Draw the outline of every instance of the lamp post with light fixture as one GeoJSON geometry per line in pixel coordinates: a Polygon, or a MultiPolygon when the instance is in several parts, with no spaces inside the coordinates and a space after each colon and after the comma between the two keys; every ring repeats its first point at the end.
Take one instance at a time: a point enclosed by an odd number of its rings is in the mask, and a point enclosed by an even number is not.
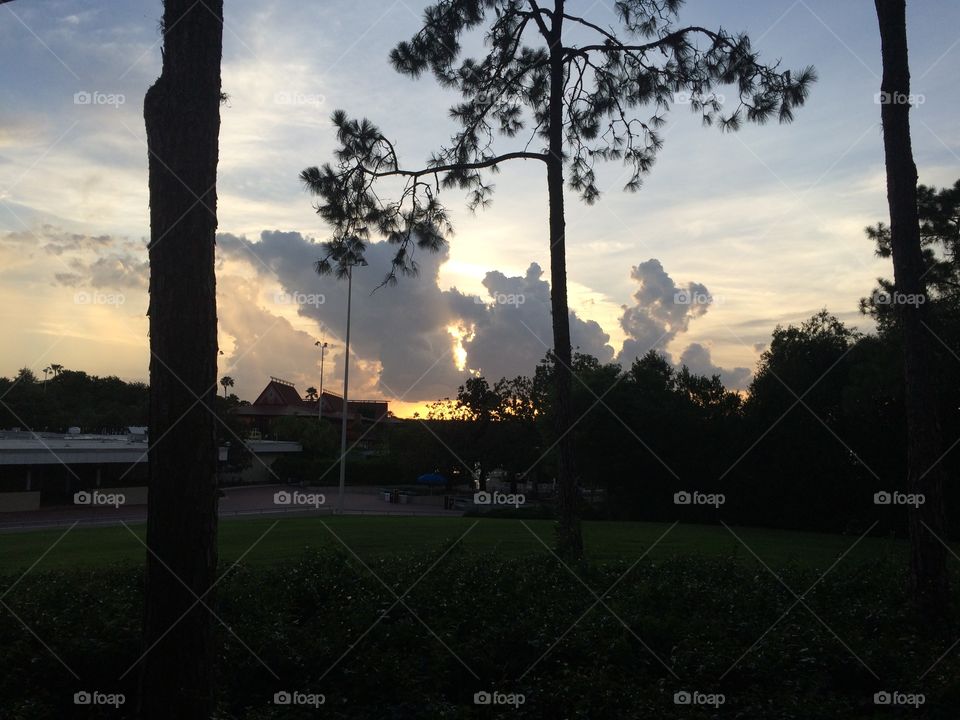
{"type": "Polygon", "coordinates": [[[346,325],[344,365],[344,379],[342,411],[340,466],[338,504],[338,513],[343,515],[344,507],[345,476],[346,466],[346,453],[348,405],[348,390],[351,317],[352,281],[352,268],[357,265],[364,266],[368,264],[365,259],[359,257],[350,262],[345,263],[348,282],[347,320],[346,325]]]}
{"type": "Polygon", "coordinates": [[[324,364],[324,350],[328,347],[328,343],[324,341],[316,341],[314,346],[319,346],[321,350],[320,384],[318,402],[318,421],[322,420],[322,406],[323,386],[324,364]]]}
{"type": "Polygon", "coordinates": [[[361,237],[355,234],[342,237],[324,244],[326,255],[317,260],[314,267],[318,274],[323,275],[334,274],[339,279],[346,277],[348,284],[344,363],[344,382],[341,415],[341,442],[338,502],[337,513],[342,514],[344,510],[344,493],[345,487],[346,453],[349,377],[351,316],[352,304],[352,271],[354,266],[368,266],[367,262],[364,258],[365,243],[361,237]]]}

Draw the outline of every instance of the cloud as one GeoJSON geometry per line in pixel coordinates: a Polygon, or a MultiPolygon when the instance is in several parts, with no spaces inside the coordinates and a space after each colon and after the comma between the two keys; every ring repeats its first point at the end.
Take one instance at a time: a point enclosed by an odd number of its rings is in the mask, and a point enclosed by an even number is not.
{"type": "MultiPolygon", "coordinates": [[[[687,331],[691,321],[706,314],[714,300],[707,287],[699,282],[676,283],[664,269],[659,259],[651,259],[632,268],[631,278],[640,285],[633,295],[635,303],[631,306],[624,306],[620,323],[627,337],[617,358],[621,365],[629,367],[635,358],[643,356],[651,349],[656,349],[673,362],[665,347],[679,335],[687,331]]],[[[699,343],[692,343],[681,353],[677,367],[685,365],[696,374],[708,376],[719,375],[727,388],[744,389],[749,383],[752,371],[745,367],[725,369],[713,364],[709,348],[699,343]]]]}
{"type": "MultiPolygon", "coordinates": [[[[414,402],[449,396],[469,377],[468,370],[478,371],[492,379],[530,374],[552,345],[550,290],[539,265],[532,263],[524,276],[510,277],[498,271],[489,271],[482,282],[489,296],[485,299],[466,295],[455,288],[443,289],[439,286],[439,268],[448,258],[447,248],[436,254],[416,251],[420,274],[414,278],[400,278],[395,286],[379,287],[396,249],[387,242],[370,243],[366,255],[369,266],[354,269],[351,320],[351,353],[356,364],[351,366],[351,383],[382,396],[414,402]],[[452,331],[462,333],[462,358],[452,331]]],[[[264,231],[256,242],[225,233],[217,238],[222,261],[240,261],[254,269],[263,283],[279,288],[258,298],[268,313],[291,313],[310,321],[311,336],[322,337],[332,344],[325,381],[341,382],[343,370],[343,342],[346,311],[346,281],[316,275],[313,265],[323,252],[322,246],[296,232],[264,231]]],[[[571,334],[574,345],[608,363],[614,357],[609,338],[598,323],[571,314],[571,334]]],[[[274,354],[272,368],[262,367],[262,375],[295,375],[302,361],[274,354]]],[[[228,333],[247,336],[254,329],[239,323],[228,333]]],[[[306,350],[315,357],[312,341],[302,339],[306,350]]]]}
{"type": "Polygon", "coordinates": [[[55,283],[73,287],[146,289],[149,275],[146,247],[141,243],[108,235],[90,235],[67,232],[53,225],[45,224],[35,232],[9,232],[3,236],[2,243],[39,247],[59,260],[70,272],[54,272],[55,283]]]}
{"type": "Polygon", "coordinates": [[[80,285],[83,280],[83,275],[76,273],[55,273],[54,275],[55,279],[58,284],[70,287],[76,287],[80,285]]]}
{"type": "Polygon", "coordinates": [[[221,347],[231,348],[222,359],[219,368],[220,375],[229,375],[235,380],[237,392],[243,397],[252,401],[268,381],[271,375],[282,377],[296,383],[302,394],[307,386],[318,384],[318,357],[312,335],[296,328],[285,318],[276,315],[263,308],[260,299],[262,284],[257,280],[230,274],[218,277],[218,325],[221,347]]]}
{"type": "MultiPolygon", "coordinates": [[[[354,270],[351,321],[351,394],[355,397],[382,397],[416,403],[449,396],[473,373],[481,373],[491,380],[530,374],[553,345],[550,286],[540,265],[532,261],[521,276],[490,269],[482,279],[485,297],[468,295],[455,288],[440,288],[440,267],[450,258],[447,247],[436,253],[415,251],[420,275],[380,287],[396,248],[385,241],[368,245],[367,266],[354,270]]],[[[324,247],[299,232],[264,231],[254,240],[231,234],[218,234],[218,298],[221,345],[225,350],[221,371],[234,375],[240,393],[253,396],[271,375],[289,378],[302,388],[319,385],[319,354],[314,344],[320,338],[328,342],[324,378],[325,388],[339,391],[343,378],[347,282],[316,274],[314,266],[324,247]]],[[[56,285],[82,289],[146,291],[149,273],[145,246],[123,237],[69,233],[48,224],[35,233],[7,233],[0,241],[11,247],[41,247],[65,267],[52,275],[56,285]]],[[[620,323],[628,337],[617,359],[626,366],[653,346],[661,351],[709,308],[710,293],[702,283],[676,284],[655,258],[633,267],[630,276],[637,284],[632,306],[624,306],[620,323]]],[[[610,363],[616,355],[608,334],[598,322],[570,312],[571,343],[576,350],[610,363]]],[[[683,352],[680,362],[701,374],[720,373],[728,385],[741,388],[750,378],[747,368],[722,369],[711,363],[709,349],[696,343],[683,352]]]]}
{"type": "MultiPolygon", "coordinates": [[[[549,283],[542,279],[543,271],[537,263],[531,263],[524,276],[509,277],[498,271],[488,272],[482,282],[488,293],[488,300],[477,299],[483,312],[475,321],[472,337],[464,343],[467,366],[493,379],[532,373],[536,365],[553,346],[549,283]]],[[[580,319],[575,312],[570,312],[571,343],[580,352],[593,355],[605,363],[613,359],[614,351],[608,344],[609,336],[596,321],[580,319]]]]}
{"type": "Polygon", "coordinates": [[[113,244],[113,239],[109,236],[92,236],[77,234],[69,234],[60,232],[48,237],[48,241],[42,247],[48,253],[59,256],[72,251],[98,250],[113,244]]]}
{"type": "Polygon", "coordinates": [[[67,272],[54,272],[54,279],[57,284],[73,287],[84,285],[97,288],[146,288],[149,275],[146,247],[126,238],[119,238],[108,235],[91,235],[67,232],[54,225],[45,224],[35,231],[12,231],[0,235],[0,244],[20,249],[42,248],[47,254],[54,256],[67,272]]]}
{"type": "Polygon", "coordinates": [[[149,271],[149,266],[147,261],[139,259],[129,254],[114,253],[108,256],[99,258],[87,267],[90,283],[93,287],[146,288],[148,283],[149,271]]]}
{"type": "Polygon", "coordinates": [[[680,354],[679,365],[686,365],[689,370],[695,374],[710,377],[714,375],[719,375],[725,387],[729,389],[743,390],[748,387],[752,374],[751,369],[744,367],[738,367],[730,369],[725,369],[713,364],[709,348],[699,343],[692,343],[680,354]]]}
{"type": "Polygon", "coordinates": [[[692,319],[703,316],[709,308],[712,298],[706,286],[695,282],[679,285],[667,274],[659,260],[651,259],[633,267],[630,276],[640,286],[633,295],[635,303],[631,306],[623,306],[624,311],[620,319],[620,324],[627,337],[617,359],[623,366],[629,366],[635,358],[641,357],[653,348],[662,351],[679,333],[686,332],[692,319]]]}
{"type": "Polygon", "coordinates": [[[7,232],[0,235],[0,242],[12,245],[27,245],[41,248],[46,252],[53,255],[59,256],[72,251],[98,250],[114,244],[115,239],[108,235],[93,236],[80,233],[72,233],[50,224],[42,224],[36,231],[24,230],[7,232]]]}
{"type": "MultiPolygon", "coordinates": [[[[414,401],[448,396],[468,375],[457,368],[454,359],[455,340],[447,329],[460,319],[453,307],[465,308],[469,305],[458,291],[442,291],[437,284],[439,267],[447,257],[446,249],[438,254],[416,253],[421,276],[401,279],[396,286],[377,288],[382,282],[395,249],[386,242],[369,244],[366,256],[369,266],[354,269],[351,320],[351,353],[358,364],[351,367],[351,388],[355,381],[380,395],[414,401]]],[[[273,313],[292,312],[308,320],[317,340],[321,335],[332,344],[328,379],[342,378],[347,295],[347,281],[318,276],[312,266],[323,253],[322,246],[296,232],[264,231],[256,243],[230,235],[218,235],[218,244],[223,257],[248,263],[262,279],[279,287],[279,292],[268,294],[264,302],[273,313]]],[[[272,374],[291,373],[287,359],[276,355],[272,374]]],[[[307,346],[314,355],[318,354],[310,341],[307,346]]]]}
{"type": "MultiPolygon", "coordinates": [[[[380,287],[395,249],[386,241],[368,244],[366,267],[354,269],[351,320],[351,386],[353,395],[364,394],[417,403],[448,396],[474,371],[492,380],[530,374],[553,345],[549,284],[540,265],[532,262],[523,275],[511,276],[497,270],[487,271],[482,282],[487,297],[469,296],[456,289],[439,287],[439,269],[449,256],[446,248],[435,254],[418,251],[419,276],[399,279],[397,285],[380,287]]],[[[343,374],[343,353],[347,282],[315,273],[314,264],[323,253],[323,246],[297,232],[263,231],[256,241],[228,234],[218,235],[222,332],[234,339],[234,352],[228,360],[244,366],[240,376],[258,387],[270,375],[286,376],[299,384],[317,384],[318,354],[313,343],[322,336],[330,345],[324,377],[327,388],[339,388],[343,374]],[[239,262],[256,272],[255,280],[229,280],[238,266],[225,264],[239,262]],[[271,340],[261,339],[266,327],[270,327],[271,340]],[[238,303],[248,306],[242,313],[232,308],[238,303]]],[[[620,323],[628,337],[617,359],[625,366],[653,347],[661,351],[689,328],[690,321],[707,313],[713,298],[705,285],[695,282],[677,284],[656,259],[651,259],[632,268],[630,276],[637,284],[632,306],[624,306],[620,323]]],[[[570,312],[571,339],[575,348],[606,363],[616,358],[602,325],[570,312]]],[[[680,362],[700,375],[720,374],[728,388],[744,388],[750,379],[749,368],[724,369],[712,363],[708,347],[694,342],[681,353],[680,362]]]]}

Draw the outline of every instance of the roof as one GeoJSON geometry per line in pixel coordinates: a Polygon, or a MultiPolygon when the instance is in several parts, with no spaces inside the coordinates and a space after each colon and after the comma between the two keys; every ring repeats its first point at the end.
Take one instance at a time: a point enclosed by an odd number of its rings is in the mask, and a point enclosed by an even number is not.
{"type": "Polygon", "coordinates": [[[254,406],[270,405],[275,406],[292,406],[313,404],[303,400],[293,385],[286,383],[282,383],[275,379],[271,378],[271,380],[253,403],[254,406]]]}
{"type": "MultiPolygon", "coordinates": [[[[270,381],[252,404],[235,408],[236,415],[251,416],[263,416],[316,415],[318,411],[318,400],[307,400],[302,398],[292,383],[272,377],[270,381]]],[[[348,401],[348,417],[359,416],[368,420],[379,420],[388,414],[388,402],[384,400],[352,400],[348,401]]],[[[324,416],[330,418],[341,417],[343,406],[343,398],[339,395],[325,391],[321,395],[324,416]]]]}

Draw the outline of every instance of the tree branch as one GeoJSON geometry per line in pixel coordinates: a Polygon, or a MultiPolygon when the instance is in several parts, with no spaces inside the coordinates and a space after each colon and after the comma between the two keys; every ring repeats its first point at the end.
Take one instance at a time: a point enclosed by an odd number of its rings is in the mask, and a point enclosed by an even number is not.
{"type": "Polygon", "coordinates": [[[594,51],[613,52],[638,52],[642,53],[674,44],[675,41],[682,39],[687,35],[693,33],[700,33],[714,41],[720,40],[720,36],[715,32],[700,26],[689,26],[667,34],[655,41],[640,45],[627,45],[601,30],[598,30],[614,42],[598,45],[587,45],[574,48],[566,48],[567,52],[571,54],[581,54],[594,51]]]}
{"type": "Polygon", "coordinates": [[[504,161],[516,159],[527,159],[538,160],[546,162],[547,154],[522,151],[518,151],[496,156],[482,161],[470,163],[454,163],[430,167],[419,170],[408,170],[398,169],[387,171],[376,171],[364,170],[369,175],[376,178],[395,176],[402,176],[416,178],[427,175],[457,170],[473,170],[487,168],[504,161]]]}
{"type": "Polygon", "coordinates": [[[549,43],[550,41],[550,32],[543,20],[542,15],[552,16],[551,12],[540,8],[536,0],[530,0],[530,4],[533,10],[532,15],[539,29],[545,40],[549,43]]]}

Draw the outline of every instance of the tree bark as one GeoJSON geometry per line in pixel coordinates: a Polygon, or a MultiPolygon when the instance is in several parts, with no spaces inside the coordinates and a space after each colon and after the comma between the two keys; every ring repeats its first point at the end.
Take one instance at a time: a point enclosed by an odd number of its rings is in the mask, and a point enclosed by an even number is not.
{"type": "Polygon", "coordinates": [[[551,301],[556,402],[555,407],[555,428],[558,439],[558,457],[559,519],[557,549],[561,555],[575,559],[582,556],[583,547],[578,508],[572,428],[573,422],[571,400],[572,378],[572,358],[567,291],[565,245],[564,183],[563,172],[564,153],[563,114],[565,78],[562,40],[563,0],[555,0],[550,43],[550,110],[547,173],[549,205],[551,291],[551,301]]]}
{"type": "Polygon", "coordinates": [[[149,155],[150,223],[150,425],[146,595],[140,705],[141,718],[209,719],[214,711],[212,614],[203,604],[211,605],[217,558],[216,421],[214,411],[217,381],[217,329],[214,256],[216,226],[216,181],[221,94],[222,0],[165,0],[162,74],[145,96],[144,109],[149,155]]]}
{"type": "MultiPolygon", "coordinates": [[[[948,601],[948,586],[946,568],[946,550],[937,538],[944,538],[943,469],[939,462],[942,446],[933,369],[932,338],[928,329],[926,305],[898,302],[898,309],[903,340],[905,383],[905,404],[908,438],[908,483],[910,492],[924,494],[926,503],[909,511],[910,563],[910,580],[915,599],[924,610],[935,615],[944,615],[948,601]]],[[[917,201],[917,171],[912,152],[909,117],[910,80],[906,29],[905,0],[875,0],[882,44],[883,74],[881,88],[881,111],[885,154],[895,288],[903,296],[919,297],[925,290],[917,201]]]]}

